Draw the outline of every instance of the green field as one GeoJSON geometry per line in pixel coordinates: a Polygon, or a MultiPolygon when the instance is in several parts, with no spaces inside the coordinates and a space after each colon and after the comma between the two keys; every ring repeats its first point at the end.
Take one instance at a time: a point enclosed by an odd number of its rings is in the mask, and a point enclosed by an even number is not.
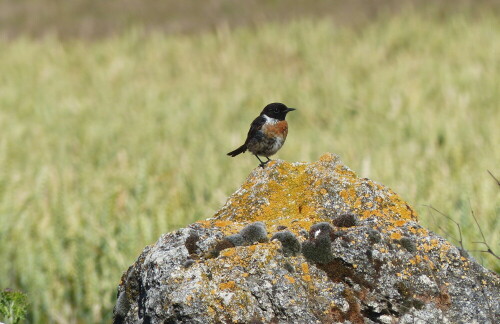
{"type": "MultiPolygon", "coordinates": [[[[257,160],[248,154],[230,159],[225,154],[243,142],[250,122],[268,102],[280,101],[299,110],[289,115],[290,132],[286,144],[276,157],[290,161],[315,161],[323,152],[335,152],[360,176],[370,178],[393,189],[418,210],[423,224],[451,239],[458,236],[453,223],[423,205],[432,205],[461,224],[466,248],[472,251],[484,248],[471,242],[481,240],[469,211],[473,209],[492,248],[500,253],[500,189],[486,170],[500,178],[500,18],[493,13],[440,15],[409,13],[375,20],[362,28],[339,27],[327,19],[303,19],[284,24],[266,24],[257,28],[225,29],[193,35],[167,35],[132,29],[119,36],[93,41],[61,41],[49,38],[36,40],[19,38],[0,41],[0,288],[23,289],[30,300],[29,321],[38,323],[109,322],[119,278],[147,244],[155,242],[159,235],[214,214],[257,164],[257,160]]],[[[474,252],[478,261],[499,273],[499,261],[486,253],[474,252]]]]}

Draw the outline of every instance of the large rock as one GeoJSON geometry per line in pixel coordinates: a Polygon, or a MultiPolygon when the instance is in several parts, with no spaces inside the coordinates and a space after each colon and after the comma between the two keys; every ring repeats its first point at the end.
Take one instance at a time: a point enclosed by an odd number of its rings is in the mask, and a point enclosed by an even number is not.
{"type": "Polygon", "coordinates": [[[271,162],[264,168],[256,168],[241,187],[229,199],[224,207],[212,218],[164,235],[154,245],[146,247],[135,263],[125,272],[118,288],[118,298],[114,313],[116,323],[417,323],[494,323],[500,316],[500,280],[498,275],[484,268],[446,240],[420,226],[415,211],[393,191],[366,178],[359,178],[334,155],[326,154],[314,163],[271,162]]]}

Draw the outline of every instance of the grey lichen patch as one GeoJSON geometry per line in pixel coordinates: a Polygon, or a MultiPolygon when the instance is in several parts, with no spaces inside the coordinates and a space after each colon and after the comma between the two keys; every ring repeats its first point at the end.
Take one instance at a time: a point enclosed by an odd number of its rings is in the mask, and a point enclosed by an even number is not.
{"type": "Polygon", "coordinates": [[[114,322],[117,323],[121,323],[125,318],[127,314],[130,309],[130,303],[129,298],[126,293],[127,292],[123,291],[118,293],[118,297],[113,311],[114,313],[114,322]]]}
{"type": "Polygon", "coordinates": [[[225,241],[226,240],[232,243],[233,246],[241,246],[246,244],[247,243],[248,243],[246,239],[239,233],[231,235],[225,237],[225,241]]]}
{"type": "Polygon", "coordinates": [[[198,234],[194,231],[191,231],[185,242],[185,246],[188,251],[189,254],[196,254],[198,248],[197,243],[200,238],[198,234]]]}
{"type": "Polygon", "coordinates": [[[332,226],[329,223],[323,222],[312,226],[309,232],[309,240],[302,242],[302,253],[307,260],[313,263],[324,264],[331,262],[334,258],[332,252],[331,241],[332,243],[331,237],[333,230],[332,226]]]}
{"type": "Polygon", "coordinates": [[[382,237],[380,232],[374,229],[368,229],[368,236],[370,243],[377,243],[381,241],[382,237]]]}
{"type": "Polygon", "coordinates": [[[297,237],[291,232],[287,230],[285,230],[274,234],[271,238],[271,241],[276,239],[276,240],[280,241],[282,246],[281,250],[285,256],[294,256],[300,253],[301,248],[301,244],[297,237]]]}
{"type": "Polygon", "coordinates": [[[196,262],[196,261],[192,259],[188,259],[183,263],[183,267],[186,268],[188,268],[196,262]]]}
{"type": "Polygon", "coordinates": [[[237,246],[250,245],[256,243],[263,243],[268,241],[267,234],[266,225],[262,222],[254,222],[254,223],[244,226],[238,233],[226,236],[221,239],[222,240],[217,241],[213,249],[209,250],[204,256],[206,258],[215,258],[219,256],[220,252],[224,250],[229,248],[233,248],[237,246]]]}
{"type": "Polygon", "coordinates": [[[268,241],[266,226],[264,223],[259,221],[260,222],[255,222],[244,227],[239,233],[243,238],[247,244],[251,244],[256,242],[263,243],[268,241]]]}
{"type": "Polygon", "coordinates": [[[326,236],[330,237],[330,236],[334,231],[334,230],[331,224],[327,222],[320,222],[311,226],[309,230],[309,239],[313,240],[318,238],[318,236],[326,236]]]}
{"type": "Polygon", "coordinates": [[[400,245],[404,247],[407,251],[413,253],[417,251],[417,247],[415,243],[411,238],[407,237],[403,237],[398,241],[400,245]]]}
{"type": "Polygon", "coordinates": [[[358,217],[353,214],[343,214],[333,219],[332,222],[333,225],[339,227],[352,227],[357,225],[358,223],[358,217]]]}

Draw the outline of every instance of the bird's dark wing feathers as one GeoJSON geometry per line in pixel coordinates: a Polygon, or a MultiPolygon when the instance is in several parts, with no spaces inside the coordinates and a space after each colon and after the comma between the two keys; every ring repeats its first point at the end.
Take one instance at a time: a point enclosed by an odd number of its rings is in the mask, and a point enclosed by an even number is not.
{"type": "Polygon", "coordinates": [[[246,139],[245,144],[247,144],[250,139],[254,136],[255,136],[256,132],[260,130],[265,123],[266,122],[266,118],[262,116],[258,116],[252,123],[246,139]]]}
{"type": "Polygon", "coordinates": [[[250,129],[248,133],[247,138],[244,144],[235,150],[231,152],[227,153],[227,155],[234,157],[240,154],[245,152],[247,149],[247,145],[250,140],[256,136],[258,131],[261,130],[262,126],[264,125],[266,121],[266,117],[258,116],[252,123],[250,127],[250,129]]]}

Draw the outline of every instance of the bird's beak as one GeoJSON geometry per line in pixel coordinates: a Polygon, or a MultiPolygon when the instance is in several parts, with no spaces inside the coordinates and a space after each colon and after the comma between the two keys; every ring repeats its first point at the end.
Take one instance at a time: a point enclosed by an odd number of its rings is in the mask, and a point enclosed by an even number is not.
{"type": "Polygon", "coordinates": [[[286,112],[288,113],[289,112],[296,110],[295,108],[287,108],[286,112]]]}

